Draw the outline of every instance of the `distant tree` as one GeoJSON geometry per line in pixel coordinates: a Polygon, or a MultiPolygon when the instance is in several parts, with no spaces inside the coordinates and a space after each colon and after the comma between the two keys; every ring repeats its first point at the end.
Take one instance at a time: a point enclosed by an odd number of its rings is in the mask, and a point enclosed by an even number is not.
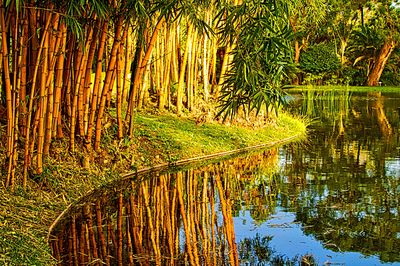
{"type": "Polygon", "coordinates": [[[320,24],[324,19],[326,15],[327,11],[327,5],[326,0],[296,0],[289,3],[290,24],[294,34],[294,61],[296,64],[299,63],[301,50],[305,48],[308,40],[311,36],[315,36],[315,34],[320,24]]]}
{"type": "Polygon", "coordinates": [[[367,8],[364,25],[357,29],[352,37],[352,45],[351,49],[354,56],[354,65],[361,63],[366,66],[367,85],[372,86],[377,86],[384,69],[393,51],[398,45],[400,38],[399,29],[400,15],[400,11],[392,5],[392,1],[370,1],[366,4],[367,8]]]}
{"type": "Polygon", "coordinates": [[[320,81],[322,81],[326,75],[332,74],[340,68],[340,61],[332,44],[320,43],[315,45],[311,46],[303,52],[300,58],[300,68],[305,72],[309,74],[316,75],[321,76],[320,81]]]}

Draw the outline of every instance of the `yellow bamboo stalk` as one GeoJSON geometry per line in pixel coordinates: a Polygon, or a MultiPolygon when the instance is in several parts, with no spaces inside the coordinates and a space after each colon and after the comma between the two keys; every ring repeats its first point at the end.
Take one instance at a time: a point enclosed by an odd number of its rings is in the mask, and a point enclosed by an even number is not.
{"type": "Polygon", "coordinates": [[[177,92],[177,104],[176,102],[177,111],[178,115],[182,113],[182,109],[185,83],[185,76],[186,71],[189,52],[188,52],[191,46],[191,38],[192,34],[191,33],[193,30],[193,26],[191,23],[187,23],[189,24],[187,32],[187,36],[186,45],[184,56],[181,63],[181,67],[180,70],[178,87],[177,92]]]}
{"type": "Polygon", "coordinates": [[[57,33],[59,38],[61,39],[61,43],[58,56],[55,77],[55,89],[54,87],[55,92],[53,112],[53,116],[52,135],[55,136],[57,135],[57,131],[58,119],[60,115],[61,111],[61,95],[63,79],[64,63],[64,59],[66,51],[67,29],[65,23],[61,22],[61,24],[57,33]]]}
{"type": "MultiPolygon", "coordinates": [[[[46,116],[47,112],[47,105],[48,100],[46,88],[47,83],[49,60],[48,49],[49,51],[49,42],[50,38],[49,34],[44,33],[43,53],[43,57],[41,61],[41,72],[39,92],[39,121],[38,128],[37,151],[37,159],[36,172],[40,175],[43,171],[43,159],[44,143],[45,121],[46,116]]],[[[50,13],[48,20],[51,20],[52,15],[50,13]]]]}
{"type": "MultiPolygon", "coordinates": [[[[46,120],[45,128],[44,147],[43,152],[44,156],[48,155],[49,153],[52,136],[52,127],[54,115],[53,116],[54,110],[54,91],[55,87],[54,82],[55,65],[57,61],[57,55],[61,41],[61,37],[58,33],[55,37],[51,35],[48,37],[52,37],[49,42],[50,46],[49,53],[49,70],[48,75],[46,81],[47,94],[48,98],[46,120]]],[[[58,31],[59,19],[58,21],[59,14],[55,14],[53,21],[53,31],[58,31]]]]}
{"type": "Polygon", "coordinates": [[[96,47],[91,43],[94,43],[93,38],[94,30],[92,26],[87,29],[88,32],[85,45],[81,64],[78,70],[77,86],[78,92],[78,122],[79,134],[82,138],[86,135],[85,124],[85,111],[87,103],[87,95],[86,90],[88,89],[85,83],[91,79],[90,72],[87,71],[88,66],[91,70],[91,65],[87,66],[93,62],[89,62],[89,56],[94,57],[93,49],[90,49],[96,47]],[[86,74],[90,74],[87,78],[86,74]]]}
{"type": "Polygon", "coordinates": [[[5,9],[3,6],[0,10],[0,22],[2,41],[1,39],[2,45],[3,67],[4,78],[5,82],[6,98],[7,120],[7,157],[9,160],[9,170],[7,171],[6,187],[10,185],[11,170],[13,153],[12,155],[14,144],[14,118],[13,111],[14,107],[13,104],[12,89],[10,77],[9,64],[9,58],[7,44],[7,31],[5,21],[5,9]]]}
{"type": "Polygon", "coordinates": [[[101,95],[96,124],[96,128],[95,143],[94,147],[97,152],[100,148],[100,143],[102,128],[102,122],[105,109],[106,105],[106,101],[109,93],[111,93],[112,86],[111,82],[116,63],[117,54],[120,48],[121,36],[121,32],[123,32],[123,17],[119,17],[116,27],[116,31],[114,39],[112,50],[110,56],[110,60],[106,74],[104,82],[103,90],[101,95]]]}
{"type": "Polygon", "coordinates": [[[30,164],[30,150],[29,146],[30,140],[30,129],[32,117],[33,105],[36,86],[37,80],[37,76],[40,64],[40,60],[43,49],[43,47],[46,37],[51,20],[52,13],[50,13],[48,18],[44,29],[42,38],[37,55],[32,82],[32,86],[30,95],[29,100],[28,115],[27,128],[27,132],[25,141],[24,156],[24,162],[23,185],[24,189],[26,186],[28,172],[28,168],[30,164]]]}
{"type": "Polygon", "coordinates": [[[98,108],[98,103],[99,97],[98,97],[100,89],[100,83],[102,71],[103,58],[105,49],[106,40],[108,25],[107,21],[103,23],[99,44],[99,48],[97,54],[97,59],[95,76],[91,101],[91,106],[90,110],[89,121],[86,140],[87,145],[86,146],[87,149],[90,149],[91,147],[93,133],[93,129],[96,115],[98,108]]]}

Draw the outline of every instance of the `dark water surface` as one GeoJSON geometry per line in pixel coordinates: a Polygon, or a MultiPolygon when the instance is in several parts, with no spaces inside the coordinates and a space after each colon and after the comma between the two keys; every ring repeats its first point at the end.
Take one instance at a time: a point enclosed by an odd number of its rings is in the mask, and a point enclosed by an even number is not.
{"type": "Polygon", "coordinates": [[[54,256],[65,265],[178,265],[298,265],[302,260],[305,265],[400,265],[400,208],[399,204],[400,186],[400,151],[399,138],[400,94],[332,92],[314,91],[294,94],[289,110],[312,118],[309,141],[290,145],[176,172],[154,173],[121,182],[87,197],[87,201],[73,208],[71,212],[59,222],[52,232],[51,244],[54,256]]]}

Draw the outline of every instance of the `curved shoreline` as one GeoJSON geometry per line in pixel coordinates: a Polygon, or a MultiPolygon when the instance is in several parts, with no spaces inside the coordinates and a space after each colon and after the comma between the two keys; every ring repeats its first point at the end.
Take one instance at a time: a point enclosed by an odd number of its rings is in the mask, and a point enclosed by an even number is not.
{"type": "MultiPolygon", "coordinates": [[[[120,176],[121,177],[110,182],[107,186],[121,182],[122,182],[136,176],[142,175],[153,172],[156,172],[169,169],[175,167],[189,165],[190,163],[201,162],[214,159],[221,158],[232,155],[237,155],[248,152],[257,150],[262,149],[272,148],[279,145],[287,144],[300,139],[304,134],[296,134],[296,135],[275,141],[233,150],[195,157],[191,158],[183,159],[173,162],[162,163],[154,166],[142,168],[137,171],[133,172],[129,172],[120,176]]],[[[56,226],[72,211],[74,207],[78,207],[86,201],[90,197],[100,191],[104,189],[104,187],[99,187],[88,191],[86,194],[73,203],[70,203],[57,217],[49,227],[47,237],[47,243],[49,243],[53,231],[56,226]]]]}

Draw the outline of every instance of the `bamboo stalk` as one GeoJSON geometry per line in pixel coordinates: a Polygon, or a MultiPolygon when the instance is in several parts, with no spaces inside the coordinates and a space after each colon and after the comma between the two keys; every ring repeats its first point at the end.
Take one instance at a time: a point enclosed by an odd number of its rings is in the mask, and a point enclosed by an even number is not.
{"type": "MultiPolygon", "coordinates": [[[[9,65],[9,61],[8,57],[9,57],[7,45],[7,31],[5,21],[5,9],[6,8],[2,7],[0,13],[0,23],[2,39],[1,41],[2,47],[3,65],[3,69],[5,84],[6,97],[7,119],[7,157],[9,161],[9,169],[7,172],[7,177],[5,183],[6,187],[10,186],[11,181],[10,179],[11,175],[12,159],[13,155],[14,139],[14,131],[13,133],[14,127],[13,104],[12,89],[10,77],[9,65]]],[[[13,187],[10,188],[13,190],[13,187]]]]}
{"type": "Polygon", "coordinates": [[[177,104],[176,102],[177,111],[178,115],[182,113],[183,95],[184,97],[185,76],[188,60],[189,54],[189,50],[191,46],[191,34],[193,30],[193,25],[189,23],[187,24],[189,24],[187,32],[186,48],[185,49],[184,58],[182,59],[179,77],[179,80],[177,92],[177,104]]]}
{"type": "Polygon", "coordinates": [[[91,33],[92,38],[89,49],[88,54],[85,73],[82,78],[83,88],[83,109],[84,113],[83,116],[82,133],[85,135],[81,135],[86,137],[88,133],[89,121],[89,115],[91,96],[91,91],[92,77],[91,79],[92,72],[92,68],[96,53],[96,49],[97,43],[96,39],[101,31],[102,21],[98,20],[96,23],[95,28],[92,34],[91,33]]]}
{"type": "Polygon", "coordinates": [[[107,31],[108,25],[107,21],[103,23],[101,34],[97,56],[96,71],[94,80],[93,91],[91,99],[91,105],[90,112],[89,121],[86,140],[86,148],[90,150],[91,146],[93,133],[93,128],[95,120],[95,116],[98,109],[98,101],[99,97],[98,97],[100,89],[100,82],[102,71],[102,65],[106,42],[107,31]]]}
{"type": "MultiPolygon", "coordinates": [[[[148,47],[143,58],[140,63],[139,67],[135,73],[133,84],[132,95],[130,101],[130,112],[128,113],[127,114],[126,121],[129,121],[130,125],[129,126],[129,135],[132,139],[133,135],[133,114],[131,113],[133,111],[134,105],[138,92],[139,84],[145,70],[148,66],[147,66],[155,44],[159,32],[165,20],[164,16],[160,19],[159,19],[156,25],[149,42],[148,47]]],[[[140,99],[138,103],[139,104],[140,103],[140,99]]]]}
{"type": "MultiPolygon", "coordinates": [[[[77,120],[78,118],[78,125],[80,122],[80,113],[84,112],[82,111],[83,106],[81,101],[82,99],[82,88],[80,87],[82,74],[82,70],[85,68],[84,64],[86,56],[84,52],[82,47],[79,47],[78,52],[75,59],[77,67],[75,71],[74,80],[74,87],[72,91],[72,101],[70,121],[70,138],[69,149],[73,154],[75,151],[75,136],[77,120]]],[[[80,125],[79,128],[80,131],[80,125]]]]}
{"type": "Polygon", "coordinates": [[[21,40],[20,47],[22,47],[22,51],[20,63],[20,98],[21,102],[20,107],[20,127],[22,136],[26,135],[27,112],[26,103],[26,96],[27,74],[28,52],[29,33],[29,29],[27,16],[27,12],[24,12],[22,22],[22,36],[21,40]]]}
{"type": "Polygon", "coordinates": [[[96,124],[96,128],[95,143],[94,147],[97,152],[100,148],[100,143],[102,127],[102,123],[105,106],[108,94],[111,92],[112,86],[111,82],[113,73],[115,69],[116,60],[118,51],[120,47],[121,37],[121,33],[123,30],[123,19],[121,16],[118,21],[112,49],[110,57],[110,61],[108,65],[108,69],[106,73],[102,94],[100,100],[100,106],[98,112],[96,124]]]}
{"type": "Polygon", "coordinates": [[[52,14],[50,13],[45,26],[43,33],[42,39],[39,48],[36,60],[36,64],[34,69],[34,73],[33,75],[31,91],[29,99],[28,115],[27,128],[27,132],[25,141],[24,158],[24,162],[23,183],[23,187],[26,188],[27,178],[28,172],[28,168],[30,164],[30,157],[31,155],[29,147],[31,129],[30,131],[32,113],[33,111],[33,106],[35,91],[37,80],[37,76],[40,63],[40,60],[43,49],[43,47],[46,37],[51,20],[51,18],[52,14]]]}
{"type": "MultiPolygon", "coordinates": [[[[59,48],[61,41],[60,35],[58,34],[55,36],[50,36],[53,37],[50,41],[49,58],[48,63],[49,61],[49,72],[46,80],[47,96],[48,94],[47,110],[45,128],[44,145],[43,152],[44,156],[48,155],[49,153],[52,136],[52,127],[54,115],[53,116],[54,110],[54,87],[55,89],[54,82],[54,75],[55,69],[54,69],[57,59],[57,52],[59,48]]],[[[53,21],[53,30],[58,30],[58,15],[55,15],[53,21]]]]}
{"type": "MultiPolygon", "coordinates": [[[[123,87],[124,82],[121,80],[122,66],[123,63],[121,50],[122,51],[123,50],[123,46],[121,42],[120,49],[120,53],[118,57],[117,55],[117,69],[116,73],[117,81],[117,114],[118,134],[118,139],[122,139],[123,137],[123,131],[122,108],[123,87]]],[[[124,30],[123,36],[122,40],[126,40],[128,30],[127,26],[124,30]]]]}
{"type": "MultiPolygon", "coordinates": [[[[46,91],[47,80],[48,74],[48,63],[49,57],[48,59],[49,39],[49,34],[44,33],[43,56],[40,68],[41,70],[40,82],[39,91],[39,117],[37,145],[37,159],[36,172],[40,175],[43,171],[43,155],[44,145],[45,119],[47,111],[47,105],[48,99],[46,91]]],[[[50,18],[51,21],[51,14],[49,14],[50,18]]]]}
{"type": "Polygon", "coordinates": [[[52,136],[58,136],[57,131],[58,122],[61,112],[61,105],[62,87],[63,79],[64,63],[65,59],[64,58],[66,51],[67,29],[65,24],[61,23],[59,27],[59,31],[57,32],[58,36],[61,40],[61,44],[60,49],[58,54],[56,70],[55,77],[55,89],[54,87],[55,92],[53,112],[53,117],[52,136]]]}

